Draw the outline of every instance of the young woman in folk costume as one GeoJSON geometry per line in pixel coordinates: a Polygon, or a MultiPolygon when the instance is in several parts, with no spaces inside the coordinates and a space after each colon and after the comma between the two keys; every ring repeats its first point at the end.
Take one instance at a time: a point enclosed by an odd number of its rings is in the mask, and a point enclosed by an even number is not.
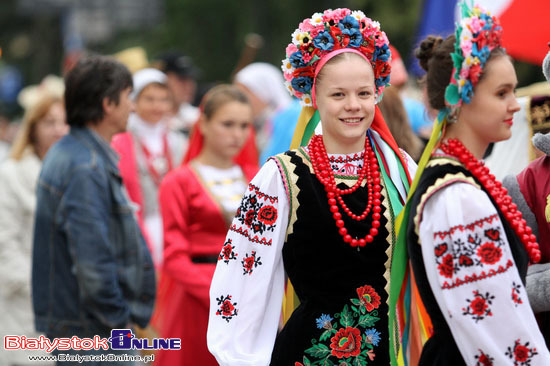
{"type": "MultiPolygon", "coordinates": [[[[489,143],[509,139],[512,116],[520,109],[514,94],[517,81],[513,66],[500,43],[502,31],[497,19],[479,8],[460,3],[462,17],[455,34],[444,40],[431,36],[422,42],[416,56],[427,73],[428,96],[432,107],[440,110],[429,144],[419,164],[419,170],[411,189],[412,194],[407,204],[400,239],[405,239],[419,293],[433,324],[433,334],[424,346],[418,365],[550,365],[550,355],[539,331],[524,288],[524,281],[528,263],[540,260],[538,244],[505,190],[480,160],[489,143]]],[[[392,278],[392,286],[400,283],[392,278]]]]}
{"type": "Polygon", "coordinates": [[[332,364],[389,365],[388,304],[389,277],[394,239],[394,219],[401,209],[409,186],[408,166],[415,169],[413,160],[398,149],[376,105],[389,81],[390,57],[388,41],[378,24],[359,11],[337,9],[315,14],[302,22],[286,52],[283,68],[289,90],[305,104],[294,140],[303,146],[271,158],[250,183],[226,239],[211,286],[208,346],[220,365],[270,365],[275,366],[332,364]],[[301,302],[277,337],[286,272],[301,302]],[[311,137],[320,118],[323,134],[311,137]]]}
{"type": "Polygon", "coordinates": [[[216,360],[208,351],[206,344],[210,284],[217,260],[229,227],[249,182],[258,170],[255,146],[251,131],[253,119],[251,107],[245,95],[234,86],[221,85],[212,89],[205,95],[201,107],[201,118],[194,127],[188,152],[182,166],[166,176],[160,187],[159,198],[164,227],[164,261],[154,322],[162,338],[182,338],[182,351],[160,351],[156,356],[156,365],[217,365],[216,360]]]}

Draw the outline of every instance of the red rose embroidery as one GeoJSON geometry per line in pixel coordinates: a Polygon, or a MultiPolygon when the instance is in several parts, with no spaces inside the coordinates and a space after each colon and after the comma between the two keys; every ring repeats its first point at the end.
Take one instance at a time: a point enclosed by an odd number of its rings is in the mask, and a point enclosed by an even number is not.
{"type": "Polygon", "coordinates": [[[266,225],[273,225],[275,222],[277,218],[277,210],[275,207],[271,206],[265,206],[260,209],[258,216],[258,219],[266,225]]]}
{"type": "Polygon", "coordinates": [[[333,355],[339,358],[350,357],[354,357],[358,355],[361,351],[361,337],[360,332],[358,329],[351,327],[347,327],[339,330],[331,339],[331,343],[332,355],[333,355]]]}
{"type": "Polygon", "coordinates": [[[442,256],[447,250],[448,249],[448,245],[445,243],[444,243],[436,246],[434,252],[435,250],[435,255],[438,257],[442,256]]]}
{"type": "Polygon", "coordinates": [[[380,304],[380,296],[376,292],[373,287],[369,286],[370,285],[366,285],[361,287],[356,290],[361,303],[365,306],[366,310],[370,312],[374,309],[378,308],[380,304]]]}
{"type": "Polygon", "coordinates": [[[515,346],[514,353],[514,358],[519,362],[526,362],[529,357],[529,355],[530,349],[522,345],[519,344],[515,346]]]}
{"type": "Polygon", "coordinates": [[[250,210],[246,213],[245,218],[245,224],[249,227],[251,227],[256,217],[256,213],[254,210],[250,210]]]}
{"type": "Polygon", "coordinates": [[[470,305],[469,305],[471,309],[473,314],[478,315],[484,315],[487,309],[488,309],[488,305],[485,299],[481,297],[475,297],[470,303],[470,305]]]}
{"type": "Polygon", "coordinates": [[[224,316],[228,316],[232,315],[235,308],[232,303],[228,300],[225,300],[223,304],[220,309],[222,313],[224,316]]]}
{"type": "Polygon", "coordinates": [[[231,255],[233,247],[229,244],[228,244],[223,247],[223,255],[224,259],[229,259],[231,255]]]}
{"type": "Polygon", "coordinates": [[[477,255],[481,258],[481,261],[485,264],[494,264],[499,261],[502,256],[502,250],[494,245],[494,243],[487,242],[479,247],[477,251],[477,255]]]}
{"type": "Polygon", "coordinates": [[[243,265],[247,272],[251,270],[254,264],[254,257],[250,256],[251,257],[244,258],[244,261],[243,265]]]}
{"type": "Polygon", "coordinates": [[[439,271],[441,275],[448,278],[452,278],[453,273],[454,271],[453,258],[452,254],[447,254],[444,258],[443,256],[442,264],[441,262],[438,266],[439,271]]]}
{"type": "Polygon", "coordinates": [[[460,255],[459,260],[459,265],[467,267],[471,266],[474,264],[472,259],[469,257],[465,255],[460,255]]]}
{"type": "Polygon", "coordinates": [[[478,360],[477,365],[482,366],[493,366],[493,359],[486,355],[485,353],[481,352],[481,355],[476,357],[478,360]]]}
{"type": "Polygon", "coordinates": [[[497,230],[493,229],[490,229],[485,231],[485,235],[490,239],[494,241],[499,241],[500,239],[500,232],[497,230]]]}

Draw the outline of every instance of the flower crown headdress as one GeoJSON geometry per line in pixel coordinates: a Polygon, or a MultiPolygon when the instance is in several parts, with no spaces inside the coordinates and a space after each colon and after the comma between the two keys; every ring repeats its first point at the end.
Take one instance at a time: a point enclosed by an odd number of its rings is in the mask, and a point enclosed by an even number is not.
{"type": "Polygon", "coordinates": [[[314,102],[312,94],[320,60],[325,56],[335,51],[347,48],[359,53],[366,57],[373,67],[376,91],[377,96],[381,97],[385,86],[389,85],[391,66],[390,67],[391,55],[388,38],[385,33],[381,31],[379,23],[372,20],[364,15],[363,11],[352,11],[343,7],[335,10],[328,9],[323,13],[316,13],[310,18],[304,20],[292,35],[292,42],[287,46],[286,51],[287,58],[283,60],[282,65],[286,85],[290,93],[300,99],[303,106],[313,106],[314,102]]]}
{"type": "Polygon", "coordinates": [[[451,55],[453,62],[453,69],[450,83],[446,89],[445,96],[446,102],[449,107],[460,107],[463,102],[467,104],[470,102],[473,95],[473,89],[477,85],[486,63],[492,50],[501,46],[502,28],[497,18],[476,5],[472,7],[467,5],[465,1],[460,4],[461,10],[461,19],[455,33],[456,39],[454,51],[451,55]]]}

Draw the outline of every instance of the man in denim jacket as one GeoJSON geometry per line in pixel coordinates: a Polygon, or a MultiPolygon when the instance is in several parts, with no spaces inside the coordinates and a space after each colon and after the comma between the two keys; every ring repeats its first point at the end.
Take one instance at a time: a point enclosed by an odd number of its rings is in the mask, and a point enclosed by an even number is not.
{"type": "Polygon", "coordinates": [[[135,219],[134,211],[123,188],[117,165],[118,157],[109,145],[113,134],[125,131],[127,120],[131,107],[129,95],[132,89],[132,78],[125,66],[107,57],[93,56],[80,61],[66,77],[65,101],[70,133],[51,148],[44,160],[37,188],[37,205],[34,237],[32,287],[36,329],[51,338],[76,336],[83,337],[109,337],[112,328],[127,328],[133,324],[144,327],[148,324],[154,306],[155,280],[151,256],[135,219]]]}

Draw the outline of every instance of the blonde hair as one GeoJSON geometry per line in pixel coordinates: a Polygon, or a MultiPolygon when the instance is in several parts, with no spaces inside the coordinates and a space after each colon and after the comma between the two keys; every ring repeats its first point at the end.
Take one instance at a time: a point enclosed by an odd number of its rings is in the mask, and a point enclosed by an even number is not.
{"type": "Polygon", "coordinates": [[[26,111],[20,128],[15,138],[10,152],[10,156],[12,159],[19,160],[23,157],[23,153],[28,146],[32,147],[34,153],[36,153],[35,145],[36,143],[35,131],[37,123],[43,119],[48,113],[50,109],[54,104],[63,103],[63,100],[59,97],[48,95],[39,100],[35,105],[26,111]]]}

